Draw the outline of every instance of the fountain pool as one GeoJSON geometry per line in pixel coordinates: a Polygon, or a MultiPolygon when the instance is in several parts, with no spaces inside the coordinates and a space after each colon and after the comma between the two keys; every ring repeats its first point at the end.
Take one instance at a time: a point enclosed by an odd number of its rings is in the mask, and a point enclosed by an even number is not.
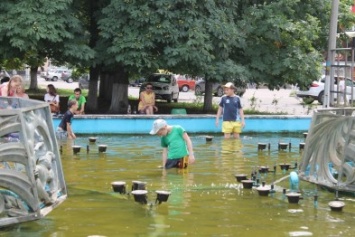
{"type": "Polygon", "coordinates": [[[242,135],[242,140],[224,140],[222,136],[214,135],[213,140],[206,143],[206,134],[193,134],[191,137],[197,162],[185,170],[161,170],[160,140],[157,136],[117,135],[113,136],[95,135],[97,141],[89,142],[89,136],[82,135],[74,141],[59,141],[62,162],[68,193],[67,200],[43,219],[4,228],[1,232],[1,236],[172,236],[325,236],[353,236],[353,223],[355,215],[355,197],[341,196],[346,205],[342,212],[332,212],[327,204],[334,199],[334,193],[319,189],[315,185],[302,181],[299,186],[303,198],[296,204],[289,204],[286,197],[282,192],[283,188],[289,189],[288,178],[282,179],[292,170],[282,171],[279,164],[286,163],[294,164],[302,160],[298,145],[305,140],[303,134],[254,134],[242,135]],[[235,174],[242,173],[247,174],[249,178],[252,171],[257,170],[259,166],[267,166],[272,169],[276,165],[276,173],[266,173],[258,174],[259,180],[267,185],[275,182],[276,192],[265,197],[259,195],[256,189],[243,189],[241,184],[236,181],[235,174]],[[125,181],[127,186],[125,190],[130,191],[132,182],[136,180],[146,182],[148,205],[144,205],[134,202],[133,195],[114,193],[111,186],[112,181],[125,181]],[[156,205],[156,190],[165,190],[171,192],[168,201],[156,205]],[[258,151],[258,142],[270,144],[270,150],[258,151]],[[279,142],[291,143],[291,149],[278,150],[279,142]],[[80,152],[74,155],[72,145],[82,146],[80,152]],[[99,145],[107,145],[107,152],[98,152],[99,145]],[[313,196],[317,193],[319,205],[315,206],[313,196]]]}

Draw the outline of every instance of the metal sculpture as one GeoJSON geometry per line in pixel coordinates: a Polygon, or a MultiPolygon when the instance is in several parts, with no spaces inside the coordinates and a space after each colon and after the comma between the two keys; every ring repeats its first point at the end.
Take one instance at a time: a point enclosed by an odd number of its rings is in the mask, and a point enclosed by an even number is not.
{"type": "Polygon", "coordinates": [[[0,97],[0,227],[42,218],[66,199],[67,194],[56,137],[54,132],[52,118],[48,104],[43,102],[18,98],[0,97]]]}
{"type": "Polygon", "coordinates": [[[299,172],[299,177],[304,180],[323,186],[336,191],[355,192],[355,116],[355,108],[334,108],[332,109],[320,109],[314,112],[310,128],[306,140],[299,172]]]}

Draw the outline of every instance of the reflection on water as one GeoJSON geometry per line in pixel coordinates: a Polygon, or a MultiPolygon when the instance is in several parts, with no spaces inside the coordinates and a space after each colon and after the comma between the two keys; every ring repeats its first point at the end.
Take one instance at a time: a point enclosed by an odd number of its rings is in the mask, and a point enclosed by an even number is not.
{"type": "Polygon", "coordinates": [[[277,193],[270,197],[259,197],[257,191],[243,189],[241,184],[236,182],[234,175],[238,173],[246,173],[250,179],[251,171],[257,171],[259,166],[277,167],[277,173],[258,174],[259,179],[269,184],[281,179],[288,173],[280,170],[279,164],[300,162],[299,142],[304,142],[303,135],[254,135],[242,136],[241,140],[225,140],[220,136],[214,137],[212,142],[206,142],[204,135],[191,135],[197,162],[186,170],[164,170],[159,168],[161,161],[160,138],[152,136],[98,136],[96,143],[90,143],[87,137],[78,138],[74,144],[82,147],[80,153],[73,155],[73,141],[61,142],[62,160],[69,197],[64,203],[42,220],[3,229],[0,236],[89,236],[93,235],[106,236],[262,236],[322,236],[324,232],[329,236],[352,236],[351,228],[355,211],[355,199],[347,196],[345,210],[339,213],[329,211],[328,202],[334,199],[334,194],[318,189],[312,184],[301,182],[300,186],[304,199],[297,205],[288,203],[281,191],[289,185],[287,178],[276,186],[277,193]],[[136,180],[147,182],[146,187],[148,191],[148,205],[136,204],[132,195],[121,195],[112,191],[111,181],[125,181],[127,185],[126,190],[131,190],[132,181],[136,180]],[[156,205],[156,190],[166,190],[171,192],[168,201],[156,205]],[[292,150],[279,151],[277,146],[280,141],[292,143],[292,150]],[[257,143],[271,143],[270,150],[258,151],[257,143]],[[101,143],[108,146],[106,153],[100,153],[97,148],[101,143]],[[313,197],[317,191],[318,197],[318,209],[313,206],[313,197]]]}

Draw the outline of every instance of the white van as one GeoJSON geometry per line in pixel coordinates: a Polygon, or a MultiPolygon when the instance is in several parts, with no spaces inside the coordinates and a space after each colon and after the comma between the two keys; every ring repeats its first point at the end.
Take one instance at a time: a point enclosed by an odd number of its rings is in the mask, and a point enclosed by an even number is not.
{"type": "Polygon", "coordinates": [[[153,90],[155,93],[156,99],[161,99],[165,100],[169,103],[173,100],[174,102],[178,102],[179,92],[179,88],[176,80],[174,74],[166,74],[154,73],[149,76],[146,81],[142,85],[140,89],[140,91],[145,90],[145,87],[147,83],[151,83],[153,86],[153,90]]]}

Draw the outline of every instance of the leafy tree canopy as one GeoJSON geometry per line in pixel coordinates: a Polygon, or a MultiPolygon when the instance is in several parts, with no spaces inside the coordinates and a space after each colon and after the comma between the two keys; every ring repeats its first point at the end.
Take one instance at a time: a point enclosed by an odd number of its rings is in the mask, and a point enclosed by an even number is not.
{"type": "MultiPolygon", "coordinates": [[[[164,0],[150,0],[123,1],[113,0],[103,11],[103,16],[99,23],[103,45],[107,47],[106,62],[123,64],[130,71],[156,71],[159,67],[179,73],[188,73],[194,75],[206,74],[218,81],[234,77],[256,82],[268,83],[270,88],[278,88],[285,83],[304,85],[319,76],[323,59],[321,50],[325,50],[327,30],[329,23],[331,0],[291,0],[273,1],[227,0],[221,1],[207,0],[203,1],[187,0],[168,1],[164,0]]],[[[345,12],[343,18],[354,20],[350,13],[345,12]]],[[[346,4],[342,4],[342,11],[346,4]]]]}
{"type": "Polygon", "coordinates": [[[15,1],[3,0],[0,4],[0,20],[3,24],[0,24],[0,49],[4,58],[20,58],[25,63],[34,67],[43,65],[45,58],[53,58],[62,63],[73,60],[78,59],[88,60],[94,57],[94,53],[87,45],[87,38],[79,20],[74,14],[74,9],[71,8],[72,0],[59,0],[55,1],[41,0],[19,0],[15,1]]]}

